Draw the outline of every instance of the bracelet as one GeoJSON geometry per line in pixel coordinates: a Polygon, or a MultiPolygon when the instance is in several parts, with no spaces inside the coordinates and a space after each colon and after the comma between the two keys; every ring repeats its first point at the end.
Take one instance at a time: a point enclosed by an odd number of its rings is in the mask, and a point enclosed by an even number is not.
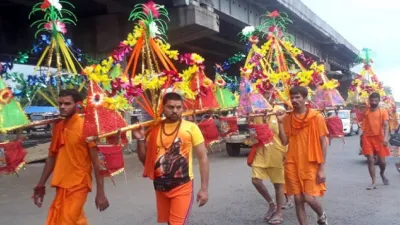
{"type": "Polygon", "coordinates": [[[145,137],[141,138],[136,140],[140,141],[144,141],[145,139],[145,137]]]}

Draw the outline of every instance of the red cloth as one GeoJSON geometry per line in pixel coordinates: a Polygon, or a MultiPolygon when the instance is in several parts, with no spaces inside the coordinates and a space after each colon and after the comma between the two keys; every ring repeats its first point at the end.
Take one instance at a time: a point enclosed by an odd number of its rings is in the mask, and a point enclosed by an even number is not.
{"type": "Polygon", "coordinates": [[[20,169],[20,166],[23,165],[25,155],[27,154],[22,145],[22,141],[20,140],[15,140],[17,141],[12,141],[4,143],[0,143],[0,174],[12,174],[18,172],[17,170],[20,169]]]}
{"type": "Polygon", "coordinates": [[[88,93],[87,98],[87,106],[85,110],[85,115],[83,137],[95,136],[106,133],[114,131],[126,126],[126,122],[122,116],[116,111],[110,109],[104,106],[106,94],[95,82],[89,81],[88,93]]]}
{"type": "Polygon", "coordinates": [[[339,117],[335,116],[334,117],[330,117],[325,119],[327,128],[328,128],[329,134],[327,135],[331,138],[339,138],[344,136],[343,128],[343,124],[341,119],[339,117]]]}
{"type": "Polygon", "coordinates": [[[272,131],[269,127],[268,124],[253,124],[248,126],[250,127],[248,128],[256,130],[255,131],[257,136],[258,143],[252,146],[252,148],[247,158],[247,165],[251,167],[255,157],[258,148],[263,146],[267,144],[270,144],[273,140],[274,135],[272,131]]]}
{"type": "Polygon", "coordinates": [[[220,117],[220,120],[221,126],[223,122],[227,123],[229,125],[229,129],[228,132],[224,133],[221,133],[221,136],[224,137],[225,137],[232,133],[238,132],[239,130],[237,123],[238,120],[237,117],[220,117]]]}
{"type": "Polygon", "coordinates": [[[251,129],[254,129],[256,133],[258,142],[257,146],[264,145],[271,143],[273,141],[273,137],[274,135],[270,128],[269,128],[268,124],[253,124],[249,125],[250,130],[251,129]]]}
{"type": "Polygon", "coordinates": [[[213,119],[206,119],[208,120],[204,120],[199,123],[198,126],[200,129],[202,133],[205,140],[205,145],[208,145],[213,142],[219,140],[219,135],[217,127],[213,119]]]}
{"type": "Polygon", "coordinates": [[[120,145],[98,145],[99,152],[99,156],[101,168],[100,173],[103,176],[110,176],[117,175],[113,173],[120,172],[124,167],[124,161],[123,157],[122,146],[120,145]]]}

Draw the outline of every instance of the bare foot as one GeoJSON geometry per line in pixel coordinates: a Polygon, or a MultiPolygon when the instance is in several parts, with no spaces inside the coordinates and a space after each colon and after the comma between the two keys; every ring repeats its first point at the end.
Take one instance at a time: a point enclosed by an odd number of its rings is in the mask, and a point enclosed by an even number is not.
{"type": "Polygon", "coordinates": [[[269,207],[266,214],[265,215],[264,219],[265,221],[269,221],[272,217],[276,211],[277,207],[275,203],[274,202],[270,202],[272,203],[269,203],[269,207]]]}
{"type": "Polygon", "coordinates": [[[382,180],[384,184],[385,185],[389,185],[389,181],[387,177],[382,173],[380,174],[382,179],[382,180]]]}

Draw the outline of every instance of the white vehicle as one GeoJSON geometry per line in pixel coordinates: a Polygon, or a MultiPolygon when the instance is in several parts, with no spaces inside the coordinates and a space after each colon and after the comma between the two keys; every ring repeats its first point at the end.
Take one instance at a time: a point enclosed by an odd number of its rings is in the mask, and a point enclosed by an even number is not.
{"type": "MultiPolygon", "coordinates": [[[[338,117],[342,120],[343,126],[343,131],[346,136],[350,136],[353,134],[359,135],[360,128],[357,122],[355,122],[354,118],[353,120],[351,114],[351,110],[339,110],[338,113],[338,117]]],[[[334,111],[330,111],[329,113],[328,111],[328,117],[329,117],[336,114],[335,113],[334,111]]]]}

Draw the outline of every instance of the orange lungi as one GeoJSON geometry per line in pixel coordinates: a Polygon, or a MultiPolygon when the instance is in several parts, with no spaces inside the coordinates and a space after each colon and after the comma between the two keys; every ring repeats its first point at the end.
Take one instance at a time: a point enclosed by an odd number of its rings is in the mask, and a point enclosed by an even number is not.
{"type": "Polygon", "coordinates": [[[86,201],[89,189],[86,185],[81,185],[70,189],[66,189],[57,187],[56,191],[56,195],[51,206],[49,210],[49,214],[47,220],[46,225],[88,225],[87,220],[84,214],[83,208],[86,201]]]}
{"type": "Polygon", "coordinates": [[[363,155],[372,155],[376,154],[377,156],[382,157],[390,156],[390,151],[388,146],[384,146],[383,143],[383,137],[379,136],[367,136],[363,135],[362,138],[362,151],[363,155]]]}

